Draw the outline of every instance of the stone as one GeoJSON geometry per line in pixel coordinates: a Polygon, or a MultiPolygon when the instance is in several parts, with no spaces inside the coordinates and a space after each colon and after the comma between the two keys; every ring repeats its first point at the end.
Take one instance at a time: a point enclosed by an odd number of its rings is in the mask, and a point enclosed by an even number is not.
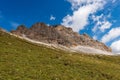
{"type": "Polygon", "coordinates": [[[61,45],[68,47],[75,47],[80,45],[83,46],[87,46],[95,48],[106,51],[110,52],[112,51],[111,48],[108,47],[104,44],[100,42],[95,40],[92,38],[87,34],[86,33],[82,34],[77,33],[72,30],[72,28],[66,27],[62,25],[58,25],[48,26],[44,23],[37,23],[33,25],[31,26],[33,27],[27,28],[26,27],[22,25],[17,28],[16,30],[10,32],[12,33],[20,36],[24,35],[29,38],[33,40],[35,40],[46,43],[61,45]]]}

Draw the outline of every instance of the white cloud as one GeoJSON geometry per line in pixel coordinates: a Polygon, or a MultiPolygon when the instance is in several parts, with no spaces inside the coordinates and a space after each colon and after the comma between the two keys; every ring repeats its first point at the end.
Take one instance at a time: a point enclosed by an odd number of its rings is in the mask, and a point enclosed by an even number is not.
{"type": "Polygon", "coordinates": [[[120,54],[120,40],[113,42],[110,47],[111,47],[114,53],[116,53],[120,54]]]}
{"type": "Polygon", "coordinates": [[[101,16],[97,16],[93,15],[92,17],[93,21],[99,21],[102,17],[103,19],[104,14],[99,15],[101,16]]]}
{"type": "Polygon", "coordinates": [[[106,43],[119,37],[120,35],[120,27],[115,28],[111,29],[108,33],[103,36],[101,41],[104,43],[106,43]]]}
{"type": "Polygon", "coordinates": [[[55,18],[52,14],[50,17],[50,20],[55,20],[56,18],[56,16],[55,18]]]}
{"type": "Polygon", "coordinates": [[[102,32],[103,32],[108,29],[113,25],[108,21],[107,20],[107,19],[105,18],[110,17],[110,13],[108,16],[106,16],[102,14],[99,16],[97,16],[93,15],[92,18],[95,23],[96,23],[92,30],[94,33],[98,30],[102,32]]]}
{"type": "Polygon", "coordinates": [[[74,14],[70,15],[69,14],[63,18],[63,22],[61,24],[65,26],[73,28],[74,31],[79,32],[79,30],[85,29],[84,28],[85,26],[89,24],[89,20],[88,19],[90,15],[92,15],[97,12],[97,11],[102,9],[106,2],[103,0],[68,0],[68,2],[70,2],[72,6],[73,13],[74,14]]]}
{"type": "Polygon", "coordinates": [[[104,21],[100,28],[100,29],[103,33],[106,29],[109,29],[112,25],[110,22],[106,21],[104,21]]]}
{"type": "Polygon", "coordinates": [[[92,30],[94,33],[97,31],[100,26],[101,24],[102,26],[102,22],[99,20],[103,19],[104,15],[102,14],[99,16],[92,15],[92,18],[95,23],[96,23],[92,30]]]}
{"type": "MultiPolygon", "coordinates": [[[[105,2],[104,0],[66,0],[71,3],[73,11],[75,9],[77,9],[82,6],[85,5],[97,3],[100,3],[100,6],[102,2],[102,6],[105,2]]],[[[98,4],[98,6],[99,6],[99,5],[98,4]]]]}

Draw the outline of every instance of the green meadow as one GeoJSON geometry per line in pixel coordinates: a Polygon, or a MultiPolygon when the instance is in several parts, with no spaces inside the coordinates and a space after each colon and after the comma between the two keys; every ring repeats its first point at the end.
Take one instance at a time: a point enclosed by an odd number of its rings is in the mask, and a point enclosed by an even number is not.
{"type": "Polygon", "coordinates": [[[0,80],[120,80],[120,56],[116,56],[98,55],[91,55],[80,53],[74,53],[63,51],[62,50],[49,48],[45,46],[31,43],[25,40],[20,39],[16,37],[12,36],[7,33],[0,31],[0,80]]]}

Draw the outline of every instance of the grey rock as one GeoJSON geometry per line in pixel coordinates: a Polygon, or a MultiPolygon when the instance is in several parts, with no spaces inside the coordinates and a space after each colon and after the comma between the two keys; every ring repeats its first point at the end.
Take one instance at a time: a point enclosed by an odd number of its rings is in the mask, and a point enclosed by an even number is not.
{"type": "Polygon", "coordinates": [[[87,46],[95,48],[106,51],[110,52],[112,51],[111,48],[107,47],[104,43],[98,41],[91,38],[89,35],[85,34],[80,35],[80,34],[73,31],[72,28],[70,28],[60,25],[48,26],[44,23],[37,23],[33,25],[32,26],[32,27],[28,29],[24,26],[22,25],[18,27],[15,31],[11,31],[11,33],[21,36],[24,34],[25,35],[29,38],[35,40],[42,42],[54,44],[57,44],[62,45],[68,47],[73,47],[81,45],[83,46],[87,46]]]}

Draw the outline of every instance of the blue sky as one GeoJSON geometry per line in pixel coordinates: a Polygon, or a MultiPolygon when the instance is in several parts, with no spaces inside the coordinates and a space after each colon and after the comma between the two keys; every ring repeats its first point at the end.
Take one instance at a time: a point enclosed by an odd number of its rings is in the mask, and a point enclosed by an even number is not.
{"type": "Polygon", "coordinates": [[[67,26],[65,27],[70,27],[75,31],[81,33],[81,34],[86,33],[88,34],[95,39],[100,41],[111,47],[115,53],[120,53],[120,0],[0,0],[0,26],[5,29],[9,31],[17,28],[17,26],[21,24],[25,24],[28,28],[29,27],[35,23],[38,22],[44,22],[49,25],[60,24],[67,26]]]}

